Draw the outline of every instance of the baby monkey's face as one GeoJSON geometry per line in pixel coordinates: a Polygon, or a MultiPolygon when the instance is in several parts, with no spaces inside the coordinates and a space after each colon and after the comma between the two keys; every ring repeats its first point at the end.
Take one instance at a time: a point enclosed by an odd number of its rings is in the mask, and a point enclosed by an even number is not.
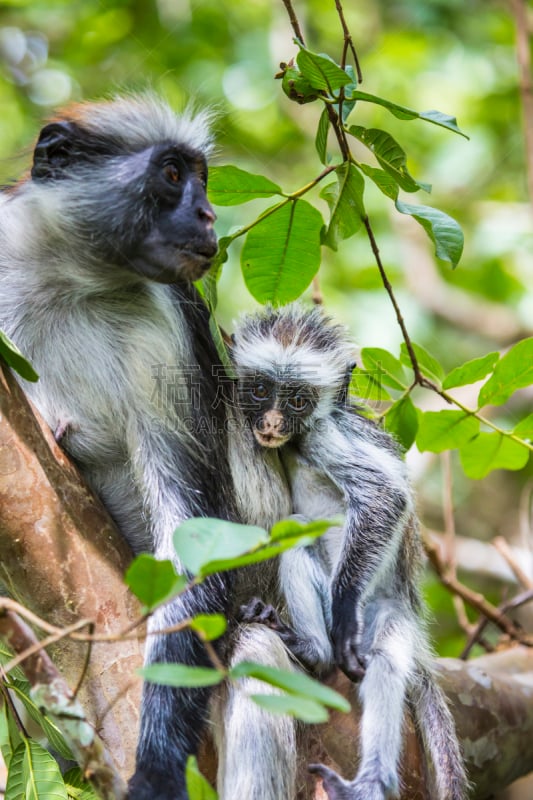
{"type": "Polygon", "coordinates": [[[250,425],[256,440],[261,447],[278,448],[284,445],[294,436],[307,430],[318,401],[318,391],[305,382],[290,381],[284,382],[274,381],[270,376],[255,375],[239,380],[239,403],[250,425]]]}

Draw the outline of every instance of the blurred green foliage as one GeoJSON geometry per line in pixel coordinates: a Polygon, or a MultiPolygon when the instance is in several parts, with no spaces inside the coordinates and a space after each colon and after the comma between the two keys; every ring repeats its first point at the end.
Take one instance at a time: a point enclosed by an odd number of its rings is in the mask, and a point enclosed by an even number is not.
{"type": "MultiPolygon", "coordinates": [[[[465,231],[465,251],[456,271],[434,261],[432,250],[412,220],[395,215],[376,187],[369,187],[364,197],[387,272],[393,284],[411,336],[439,359],[446,371],[533,332],[532,214],[527,189],[514,27],[508,6],[496,0],[374,0],[351,0],[344,9],[365,77],[361,88],[417,110],[438,109],[456,116],[469,141],[433,126],[399,121],[377,105],[363,104],[355,122],[366,127],[385,127],[408,154],[408,171],[419,181],[434,185],[428,203],[454,216],[465,231]],[[502,319],[515,322],[515,334],[504,328],[502,319]],[[478,306],[486,325],[476,322],[473,312],[478,306]]],[[[298,52],[282,1],[250,0],[244,4],[222,0],[10,0],[0,4],[0,182],[10,183],[28,166],[30,146],[42,121],[57,105],[151,86],[178,109],[190,100],[216,108],[217,164],[232,164],[267,177],[293,192],[317,176],[322,168],[313,142],[321,109],[320,104],[296,105],[284,95],[274,74],[298,52]]],[[[337,253],[323,248],[321,286],[328,309],[351,328],[360,344],[399,352],[401,336],[365,236],[361,233],[339,244],[337,253]]],[[[503,480],[500,470],[481,484],[457,477],[454,497],[458,530],[486,537],[518,529],[518,506],[531,478],[531,466],[503,480]]],[[[333,1],[303,0],[296,5],[310,48],[341,59],[342,35],[333,1]]],[[[240,309],[254,305],[239,271],[239,243],[232,247],[219,287],[218,316],[227,328],[240,309]]],[[[418,466],[423,517],[436,528],[442,527],[439,457],[418,466]]],[[[270,202],[259,198],[244,207],[217,207],[219,236],[253,220],[270,202]]],[[[509,427],[522,417],[531,398],[518,394],[495,421],[509,427]]],[[[311,199],[328,214],[318,186],[311,199]]]]}

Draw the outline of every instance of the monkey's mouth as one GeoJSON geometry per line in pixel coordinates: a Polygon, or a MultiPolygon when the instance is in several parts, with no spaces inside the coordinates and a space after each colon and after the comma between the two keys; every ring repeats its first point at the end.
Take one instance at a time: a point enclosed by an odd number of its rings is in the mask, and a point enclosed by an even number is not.
{"type": "Polygon", "coordinates": [[[283,435],[268,433],[264,433],[254,429],[253,433],[259,446],[274,449],[282,446],[290,440],[290,435],[287,434],[283,435]]]}

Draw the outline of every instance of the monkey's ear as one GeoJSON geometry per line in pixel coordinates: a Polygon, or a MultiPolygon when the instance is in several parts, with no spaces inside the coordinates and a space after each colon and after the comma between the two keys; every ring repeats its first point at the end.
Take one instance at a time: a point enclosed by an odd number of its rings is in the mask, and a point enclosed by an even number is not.
{"type": "Polygon", "coordinates": [[[351,381],[353,371],[356,367],[357,366],[357,362],[355,360],[350,362],[347,366],[345,374],[345,380],[347,385],[349,385],[351,381]]]}
{"type": "Polygon", "coordinates": [[[62,121],[48,124],[41,131],[34,152],[34,158],[31,175],[34,180],[60,177],[62,169],[70,162],[74,146],[76,126],[71,122],[62,121]]]}

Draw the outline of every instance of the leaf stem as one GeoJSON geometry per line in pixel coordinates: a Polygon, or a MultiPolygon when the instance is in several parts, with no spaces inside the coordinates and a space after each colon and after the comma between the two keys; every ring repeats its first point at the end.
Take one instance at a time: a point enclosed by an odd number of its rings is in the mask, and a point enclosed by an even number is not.
{"type": "Polygon", "coordinates": [[[300,27],[299,22],[293,7],[291,0],[282,0],[284,4],[288,14],[290,22],[296,37],[298,38],[303,45],[306,44],[300,27]]]}
{"type": "Polygon", "coordinates": [[[384,287],[393,306],[398,324],[401,330],[404,341],[408,352],[415,378],[415,384],[421,385],[431,389],[437,389],[437,387],[423,376],[400,308],[395,296],[393,289],[382,262],[380,253],[368,215],[365,215],[362,220],[365,227],[381,278],[384,287]]]}
{"type": "Polygon", "coordinates": [[[358,84],[363,82],[363,77],[357,53],[354,46],[352,37],[346,22],[342,5],[340,0],[335,0],[335,5],[343,31],[344,37],[344,43],[341,64],[342,68],[344,69],[346,62],[346,57],[348,49],[351,51],[357,75],[358,84]]]}

